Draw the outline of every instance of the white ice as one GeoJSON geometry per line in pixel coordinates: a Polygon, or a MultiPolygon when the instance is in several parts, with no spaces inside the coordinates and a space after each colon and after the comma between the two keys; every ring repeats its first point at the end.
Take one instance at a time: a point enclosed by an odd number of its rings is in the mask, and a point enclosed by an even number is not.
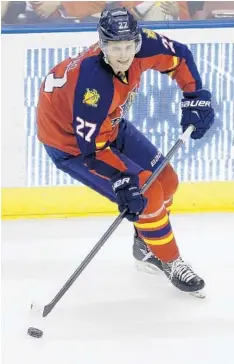
{"type": "Polygon", "coordinates": [[[234,364],[234,214],[195,214],[172,216],[172,223],[182,254],[206,280],[206,299],[201,300],[177,291],[160,272],[157,276],[141,273],[135,270],[131,252],[132,248],[133,228],[127,221],[123,222],[47,318],[42,320],[41,326],[44,330],[43,339],[34,339],[25,334],[30,324],[30,304],[33,299],[44,305],[49,303],[58,291],[113,221],[115,217],[45,220],[3,221],[2,226],[2,364],[148,364],[234,364]]]}

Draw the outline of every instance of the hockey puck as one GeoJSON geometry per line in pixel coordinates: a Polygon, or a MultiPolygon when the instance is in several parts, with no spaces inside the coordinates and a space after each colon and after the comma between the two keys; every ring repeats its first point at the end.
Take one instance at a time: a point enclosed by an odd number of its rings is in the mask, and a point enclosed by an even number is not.
{"type": "Polygon", "coordinates": [[[29,327],[27,332],[29,336],[30,335],[32,337],[37,338],[41,338],[43,335],[43,331],[39,329],[31,327],[29,327]]]}

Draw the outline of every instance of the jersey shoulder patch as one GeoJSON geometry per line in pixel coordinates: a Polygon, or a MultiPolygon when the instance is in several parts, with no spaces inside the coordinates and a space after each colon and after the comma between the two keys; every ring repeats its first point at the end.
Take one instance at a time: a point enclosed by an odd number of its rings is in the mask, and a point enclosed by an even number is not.
{"type": "Polygon", "coordinates": [[[142,41],[142,45],[140,51],[137,53],[136,58],[145,58],[153,56],[161,53],[161,41],[159,35],[152,30],[147,28],[143,28],[141,29],[142,41]]]}
{"type": "Polygon", "coordinates": [[[98,123],[100,123],[105,119],[107,115],[113,99],[114,91],[113,77],[111,73],[107,72],[100,64],[100,55],[85,58],[81,64],[74,97],[74,117],[79,117],[87,121],[98,123]]]}
{"type": "Polygon", "coordinates": [[[146,28],[142,28],[142,33],[145,37],[146,35],[146,38],[151,39],[157,39],[157,35],[153,30],[146,28]]]}

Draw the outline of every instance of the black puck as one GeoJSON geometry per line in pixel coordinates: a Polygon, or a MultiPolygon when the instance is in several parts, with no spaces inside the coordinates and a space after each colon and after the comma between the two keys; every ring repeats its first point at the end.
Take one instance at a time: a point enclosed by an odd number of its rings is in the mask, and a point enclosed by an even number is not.
{"type": "Polygon", "coordinates": [[[28,334],[29,335],[35,338],[41,338],[43,335],[43,331],[39,329],[31,327],[29,327],[27,332],[28,334]]]}

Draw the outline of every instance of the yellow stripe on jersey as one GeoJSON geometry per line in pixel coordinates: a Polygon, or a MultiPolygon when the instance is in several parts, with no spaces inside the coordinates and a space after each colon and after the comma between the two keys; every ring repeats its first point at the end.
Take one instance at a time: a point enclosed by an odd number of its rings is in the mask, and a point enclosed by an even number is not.
{"type": "Polygon", "coordinates": [[[174,56],[173,57],[173,63],[172,67],[169,68],[168,71],[171,69],[174,69],[170,72],[168,72],[168,76],[172,77],[175,71],[175,70],[174,68],[179,65],[179,63],[180,59],[178,57],[174,56]]]}
{"type": "Polygon", "coordinates": [[[173,56],[172,62],[173,60],[173,64],[169,69],[168,67],[168,71],[171,69],[173,69],[179,64],[180,58],[179,58],[175,56],[173,56]]]}
{"type": "Polygon", "coordinates": [[[96,143],[96,147],[98,148],[102,148],[106,143],[107,142],[98,142],[100,143],[96,143]]]}
{"type": "Polygon", "coordinates": [[[118,75],[122,81],[123,82],[126,84],[128,84],[128,79],[127,81],[126,73],[124,72],[119,72],[118,75]]]}
{"type": "Polygon", "coordinates": [[[166,224],[169,220],[168,215],[166,215],[160,220],[155,222],[145,223],[134,223],[135,227],[141,229],[141,230],[148,229],[152,228],[153,229],[160,227],[166,224]]]}
{"type": "Polygon", "coordinates": [[[162,239],[152,240],[144,238],[144,242],[150,245],[155,245],[153,246],[157,245],[159,246],[160,245],[164,245],[169,243],[173,240],[174,236],[172,232],[167,238],[162,239]]]}

